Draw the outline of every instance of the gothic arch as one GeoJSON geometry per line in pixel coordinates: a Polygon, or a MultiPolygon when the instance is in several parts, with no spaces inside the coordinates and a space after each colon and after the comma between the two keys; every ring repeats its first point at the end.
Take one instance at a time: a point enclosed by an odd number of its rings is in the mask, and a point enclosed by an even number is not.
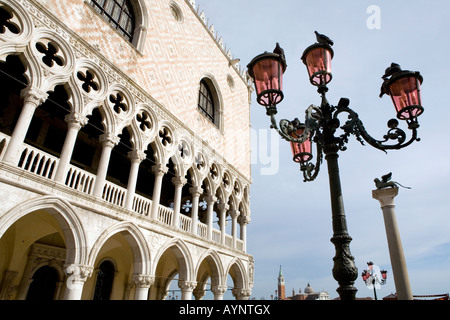
{"type": "Polygon", "coordinates": [[[153,266],[152,274],[156,274],[156,270],[158,263],[165,252],[170,249],[173,248],[181,270],[178,270],[181,280],[188,281],[192,281],[194,278],[192,257],[189,249],[184,241],[175,237],[166,243],[159,249],[154,261],[153,266]]]}
{"type": "Polygon", "coordinates": [[[226,285],[222,282],[224,282],[225,276],[224,271],[220,257],[215,250],[210,249],[204,253],[199,259],[197,265],[195,269],[195,274],[198,279],[199,273],[198,275],[201,264],[205,261],[207,261],[214,274],[209,275],[211,278],[211,285],[226,285]]]}
{"type": "Polygon", "coordinates": [[[134,273],[141,274],[149,274],[150,266],[150,252],[145,238],[138,226],[131,222],[121,222],[111,226],[102,232],[102,234],[98,237],[89,254],[88,261],[88,266],[94,266],[95,261],[102,247],[109,238],[118,233],[124,232],[133,254],[134,260],[134,273]]]}
{"type": "Polygon", "coordinates": [[[236,258],[234,258],[228,265],[226,274],[230,274],[234,282],[234,288],[237,289],[249,289],[247,286],[248,282],[246,269],[243,263],[240,259],[236,258]]]}
{"type": "Polygon", "coordinates": [[[0,217],[0,239],[12,224],[29,213],[39,210],[45,210],[55,218],[60,225],[65,237],[66,249],[66,264],[77,264],[82,265],[86,264],[87,254],[86,236],[82,224],[70,203],[63,199],[55,196],[40,196],[26,201],[14,207],[0,217]]]}

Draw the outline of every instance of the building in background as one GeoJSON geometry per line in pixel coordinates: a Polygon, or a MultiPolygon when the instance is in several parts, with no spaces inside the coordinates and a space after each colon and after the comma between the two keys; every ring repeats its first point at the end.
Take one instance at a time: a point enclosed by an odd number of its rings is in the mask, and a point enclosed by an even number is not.
{"type": "Polygon", "coordinates": [[[182,299],[201,299],[209,289],[220,300],[228,289],[236,299],[248,299],[253,285],[254,264],[246,249],[246,228],[250,220],[249,200],[250,184],[250,131],[249,88],[245,73],[192,0],[0,0],[0,226],[0,299],[166,299],[171,281],[176,281],[182,299]]]}
{"type": "Polygon", "coordinates": [[[277,299],[282,300],[330,300],[330,296],[329,296],[328,292],[324,291],[319,292],[315,292],[308,282],[306,289],[305,287],[303,294],[300,289],[299,292],[295,294],[295,290],[292,290],[292,296],[286,297],[285,288],[285,283],[281,268],[281,265],[280,268],[278,279],[277,299]]]}

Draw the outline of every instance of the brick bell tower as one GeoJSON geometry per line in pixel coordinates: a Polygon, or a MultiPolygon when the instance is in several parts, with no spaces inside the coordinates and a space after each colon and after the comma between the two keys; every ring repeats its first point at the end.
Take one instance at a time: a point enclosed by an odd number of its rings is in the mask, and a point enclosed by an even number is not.
{"type": "Polygon", "coordinates": [[[284,278],[282,273],[281,264],[280,267],[278,279],[278,300],[283,300],[286,298],[285,295],[285,283],[284,278]]]}

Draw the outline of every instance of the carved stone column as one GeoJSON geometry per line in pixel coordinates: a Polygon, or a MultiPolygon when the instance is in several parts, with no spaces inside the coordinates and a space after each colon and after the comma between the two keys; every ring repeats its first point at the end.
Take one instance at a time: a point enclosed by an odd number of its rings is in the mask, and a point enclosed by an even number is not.
{"type": "Polygon", "coordinates": [[[156,277],[148,275],[140,274],[134,274],[133,277],[133,281],[135,285],[135,294],[134,299],[137,300],[148,300],[148,292],[150,287],[154,284],[155,278],[156,277]]]}
{"type": "Polygon", "coordinates": [[[181,227],[180,226],[180,222],[179,219],[181,204],[182,190],[183,186],[187,183],[187,179],[183,177],[178,176],[173,178],[172,179],[172,183],[173,183],[175,187],[174,202],[174,206],[173,210],[174,214],[173,221],[173,226],[177,228],[181,227]]]}
{"type": "Polygon", "coordinates": [[[242,240],[243,244],[243,251],[246,252],[246,228],[247,224],[249,224],[251,220],[249,216],[245,216],[241,215],[242,216],[239,216],[238,220],[240,224],[240,239],[242,240]]]}
{"type": "Polygon", "coordinates": [[[212,240],[212,234],[213,224],[212,226],[213,221],[214,205],[217,201],[217,197],[213,196],[214,195],[210,195],[205,198],[205,199],[207,202],[207,218],[206,222],[207,226],[207,238],[208,240],[212,240]]]}
{"type": "Polygon", "coordinates": [[[229,208],[229,205],[224,203],[220,203],[218,206],[218,207],[220,211],[220,223],[221,239],[221,243],[224,244],[225,244],[226,225],[226,213],[229,208]]]}
{"type": "Polygon", "coordinates": [[[239,217],[240,213],[238,210],[233,210],[235,209],[231,210],[230,209],[229,213],[232,219],[232,237],[233,241],[232,246],[234,248],[236,248],[237,228],[237,218],[239,217]]]}
{"type": "Polygon", "coordinates": [[[249,289],[234,288],[233,290],[232,288],[232,293],[236,300],[248,300],[251,294],[251,290],[249,289]]]}
{"type": "Polygon", "coordinates": [[[151,214],[151,218],[156,219],[157,219],[157,217],[160,201],[162,182],[163,175],[167,173],[168,169],[169,168],[164,165],[158,164],[153,166],[152,165],[152,170],[155,176],[153,193],[152,202],[151,214]]]}
{"type": "Polygon", "coordinates": [[[67,172],[67,169],[71,159],[79,130],[88,123],[88,118],[78,113],[73,113],[66,115],[65,120],[68,125],[68,129],[64,143],[61,153],[59,162],[54,178],[55,181],[64,183],[67,172]]]}
{"type": "Polygon", "coordinates": [[[83,287],[87,279],[92,275],[93,271],[93,267],[82,265],[70,264],[64,266],[66,275],[68,276],[66,280],[64,293],[63,300],[81,300],[83,287]]]}
{"type": "Polygon", "coordinates": [[[223,300],[223,296],[227,290],[227,286],[225,285],[212,285],[211,288],[212,293],[213,291],[214,296],[214,300],[223,300]]]}
{"type": "Polygon", "coordinates": [[[4,154],[3,161],[16,165],[18,162],[23,144],[36,108],[40,105],[47,99],[48,95],[47,93],[43,92],[36,88],[29,87],[21,90],[21,96],[24,100],[24,104],[21,112],[4,154]]]}
{"type": "Polygon", "coordinates": [[[139,150],[135,150],[128,153],[128,157],[130,158],[131,162],[128,183],[127,188],[127,192],[125,202],[125,208],[131,210],[132,208],[135,192],[138,175],[140,163],[145,159],[145,153],[139,150]]]}
{"type": "Polygon", "coordinates": [[[192,300],[192,294],[197,284],[197,282],[193,281],[187,281],[179,280],[178,283],[178,285],[181,290],[181,300],[192,300]]]}
{"type": "Polygon", "coordinates": [[[107,173],[111,152],[115,145],[119,144],[120,138],[110,133],[106,133],[100,136],[100,142],[102,143],[103,147],[101,156],[97,172],[93,193],[93,195],[97,197],[101,197],[102,195],[107,173]]]}
{"type": "Polygon", "coordinates": [[[198,220],[198,216],[199,198],[201,195],[203,191],[203,189],[199,187],[193,187],[189,189],[189,190],[192,196],[192,213],[191,211],[192,227],[191,232],[195,235],[197,235],[198,220]]]}

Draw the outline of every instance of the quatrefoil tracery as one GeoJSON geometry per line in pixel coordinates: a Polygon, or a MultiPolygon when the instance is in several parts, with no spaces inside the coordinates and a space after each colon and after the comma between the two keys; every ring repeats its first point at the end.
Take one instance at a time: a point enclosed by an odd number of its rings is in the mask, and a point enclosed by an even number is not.
{"type": "Polygon", "coordinates": [[[138,125],[141,130],[141,131],[146,132],[147,130],[151,130],[152,126],[151,119],[149,115],[146,111],[141,111],[143,112],[139,114],[136,114],[136,119],[139,124],[138,125]]]}
{"type": "Polygon", "coordinates": [[[115,94],[110,94],[109,99],[109,100],[112,104],[112,106],[114,110],[117,114],[126,113],[128,110],[127,102],[123,95],[119,92],[115,94]]]}
{"type": "Polygon", "coordinates": [[[88,70],[86,70],[83,74],[82,70],[77,72],[77,77],[82,83],[82,87],[85,92],[90,93],[91,89],[95,91],[99,91],[99,85],[97,81],[95,81],[96,77],[94,73],[88,70]]]}
{"type": "Polygon", "coordinates": [[[59,50],[59,49],[56,45],[51,42],[49,42],[46,44],[41,42],[37,42],[35,46],[38,51],[43,54],[42,61],[49,67],[53,67],[55,63],[59,66],[63,66],[65,64],[64,60],[62,56],[58,54],[59,50]]]}
{"type": "Polygon", "coordinates": [[[0,7],[0,34],[4,34],[8,31],[14,34],[19,34],[20,32],[20,27],[14,21],[14,13],[12,10],[10,11],[7,10],[7,7],[3,6],[4,7],[0,7]]]}

